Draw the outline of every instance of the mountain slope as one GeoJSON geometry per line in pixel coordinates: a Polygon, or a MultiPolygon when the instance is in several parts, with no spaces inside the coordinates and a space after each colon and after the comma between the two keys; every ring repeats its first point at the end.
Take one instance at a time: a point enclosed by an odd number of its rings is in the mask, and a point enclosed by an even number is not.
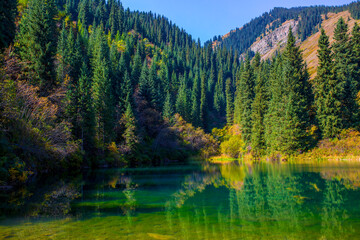
{"type": "MultiPolygon", "coordinates": [[[[324,20],[324,16],[327,14],[335,14],[346,11],[350,14],[353,19],[359,19],[360,13],[360,2],[354,2],[350,4],[341,6],[323,6],[301,7],[286,9],[288,8],[275,8],[269,12],[264,13],[263,15],[252,20],[240,28],[233,30],[221,37],[214,37],[213,41],[210,41],[205,44],[211,43],[213,47],[218,46],[226,47],[228,49],[232,48],[240,53],[238,54],[243,54],[251,50],[251,51],[258,50],[253,44],[260,41],[260,44],[265,45],[266,41],[261,41],[264,37],[268,36],[289,24],[289,20],[293,24],[292,28],[296,25],[294,32],[302,42],[312,35],[318,32],[320,26],[324,20]]],[[[279,41],[273,41],[272,47],[278,43],[283,42],[284,36],[281,36],[279,41]]]]}
{"type": "MultiPolygon", "coordinates": [[[[314,78],[316,75],[316,71],[318,63],[317,53],[318,47],[318,41],[320,36],[320,32],[317,32],[309,37],[301,43],[300,48],[303,52],[303,56],[305,61],[306,61],[311,78],[314,78]]],[[[349,34],[354,26],[355,22],[360,23],[360,20],[355,20],[351,15],[350,11],[345,11],[337,13],[327,13],[327,20],[323,14],[323,21],[321,25],[330,39],[330,43],[334,43],[334,30],[339,19],[342,17],[348,25],[349,29],[349,34]]]]}
{"type": "MultiPolygon", "coordinates": [[[[252,44],[249,49],[253,52],[259,52],[263,60],[270,59],[275,56],[277,52],[282,52],[286,44],[290,26],[292,28],[294,33],[298,32],[299,25],[299,21],[292,19],[285,22],[280,26],[274,30],[268,32],[257,39],[257,41],[252,44]]],[[[318,31],[302,41],[301,40],[299,34],[297,40],[297,45],[299,45],[301,50],[302,50],[304,59],[307,64],[308,68],[311,78],[314,78],[316,75],[316,71],[318,63],[317,53],[318,47],[318,42],[320,35],[320,31],[318,31]]],[[[360,23],[360,20],[354,19],[349,11],[345,11],[337,13],[329,13],[322,15],[322,19],[321,28],[324,28],[325,32],[330,38],[330,44],[335,40],[333,38],[334,34],[334,30],[339,19],[343,18],[348,25],[349,29],[349,34],[354,26],[355,22],[360,23]]],[[[241,55],[244,57],[245,53],[241,55]]]]}

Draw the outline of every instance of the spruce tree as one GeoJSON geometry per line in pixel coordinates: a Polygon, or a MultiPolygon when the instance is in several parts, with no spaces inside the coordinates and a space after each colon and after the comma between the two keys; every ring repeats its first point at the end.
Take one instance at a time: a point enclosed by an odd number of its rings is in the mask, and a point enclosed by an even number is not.
{"type": "Polygon", "coordinates": [[[240,79],[238,93],[240,101],[235,104],[239,104],[240,120],[239,122],[241,127],[242,135],[244,141],[247,145],[250,141],[252,124],[251,121],[251,109],[254,98],[254,85],[255,87],[254,74],[253,69],[251,65],[249,56],[248,55],[245,64],[244,70],[241,75],[240,79]]]}
{"type": "Polygon", "coordinates": [[[133,62],[131,70],[131,77],[132,83],[134,86],[138,84],[141,75],[142,67],[142,62],[140,52],[140,47],[139,49],[140,44],[138,44],[137,50],[133,60],[133,62]]]}
{"type": "Polygon", "coordinates": [[[104,143],[107,143],[111,141],[113,133],[113,114],[114,110],[113,105],[113,97],[112,93],[111,80],[109,76],[109,67],[107,61],[104,59],[99,59],[93,64],[95,65],[94,72],[92,88],[92,95],[94,110],[96,115],[97,127],[97,136],[99,140],[104,143]]]}
{"type": "Polygon", "coordinates": [[[79,107],[78,111],[79,117],[79,125],[81,130],[82,148],[88,151],[92,149],[94,145],[95,133],[95,116],[92,102],[91,85],[91,79],[89,71],[85,63],[83,63],[81,70],[81,74],[79,80],[77,91],[79,95],[79,107]]]}
{"type": "Polygon", "coordinates": [[[234,100],[234,115],[233,120],[234,124],[240,124],[241,114],[241,107],[240,100],[241,102],[240,88],[239,84],[242,73],[244,63],[243,65],[242,63],[242,67],[237,69],[236,73],[235,74],[235,86],[236,88],[234,100]]]}
{"type": "Polygon", "coordinates": [[[159,103],[157,95],[157,90],[156,85],[157,81],[156,64],[154,58],[150,70],[147,65],[147,60],[144,61],[141,74],[139,81],[139,91],[140,95],[144,97],[153,107],[159,107],[159,103]]]}
{"type": "MultiPolygon", "coordinates": [[[[351,51],[352,53],[351,58],[354,69],[353,68],[352,77],[355,79],[360,79],[360,27],[356,22],[355,24],[352,31],[351,44],[351,51]]],[[[358,84],[357,89],[359,92],[360,88],[360,84],[358,84]]]]}
{"type": "Polygon", "coordinates": [[[257,78],[255,90],[255,98],[252,104],[252,113],[251,117],[252,119],[251,142],[251,147],[253,152],[258,156],[263,154],[266,147],[265,142],[265,129],[264,120],[267,109],[267,95],[265,79],[263,71],[262,71],[257,74],[257,78]]]}
{"type": "Polygon", "coordinates": [[[283,96],[284,105],[283,114],[284,116],[280,133],[278,133],[281,140],[281,144],[280,149],[275,149],[282,151],[280,152],[292,153],[306,149],[308,139],[307,130],[310,125],[309,111],[312,101],[311,87],[308,81],[309,78],[306,67],[304,63],[300,49],[296,45],[295,37],[292,33],[291,27],[289,30],[288,40],[284,54],[283,70],[284,98],[283,96]]]}
{"type": "Polygon", "coordinates": [[[64,80],[66,75],[68,72],[68,62],[69,54],[67,46],[68,32],[65,26],[65,23],[63,23],[63,26],[59,36],[59,38],[57,46],[57,53],[59,60],[58,58],[57,73],[57,77],[58,81],[62,81],[64,80]]]}
{"type": "Polygon", "coordinates": [[[130,99],[130,94],[128,94],[125,105],[126,109],[122,117],[121,121],[124,125],[125,129],[123,135],[123,137],[125,141],[125,146],[128,148],[129,152],[134,149],[135,145],[137,144],[138,140],[136,133],[136,120],[133,111],[130,99]]]}
{"type": "Polygon", "coordinates": [[[234,112],[234,103],[232,86],[232,82],[230,78],[228,78],[226,82],[226,117],[228,126],[233,124],[234,112]]]}
{"type": "Polygon", "coordinates": [[[209,76],[209,80],[207,82],[207,89],[208,106],[211,111],[214,107],[214,88],[216,80],[215,70],[213,66],[213,64],[211,64],[211,67],[209,76]]]}
{"type": "Polygon", "coordinates": [[[335,137],[340,131],[342,127],[341,95],[341,83],[335,78],[332,71],[333,67],[332,53],[330,47],[329,39],[324,30],[325,29],[321,29],[321,34],[318,45],[319,45],[318,55],[319,63],[317,71],[317,75],[313,82],[314,96],[314,101],[316,109],[316,115],[318,122],[319,128],[324,138],[335,137]]]}
{"type": "Polygon", "coordinates": [[[167,93],[163,109],[163,117],[168,120],[171,120],[173,118],[174,114],[174,109],[173,104],[171,99],[171,95],[170,92],[167,92],[167,93]]]}
{"type": "Polygon", "coordinates": [[[191,117],[192,121],[191,121],[194,126],[200,126],[200,104],[199,99],[200,95],[199,86],[199,78],[198,74],[196,74],[193,84],[191,95],[191,100],[192,104],[191,109],[191,117]]]}
{"type": "Polygon", "coordinates": [[[200,117],[201,125],[205,131],[206,129],[207,131],[208,123],[208,113],[207,96],[206,98],[207,93],[206,88],[205,73],[202,72],[201,74],[201,78],[200,91],[201,91],[200,96],[200,117]]]}
{"type": "Polygon", "coordinates": [[[283,76],[283,56],[279,55],[272,62],[270,71],[268,91],[267,91],[269,99],[268,106],[264,119],[265,131],[265,142],[269,153],[277,151],[281,148],[282,142],[283,141],[281,137],[283,135],[282,131],[282,127],[284,120],[284,114],[285,104],[284,100],[285,92],[285,88],[283,76]]]}
{"type": "Polygon", "coordinates": [[[176,112],[180,114],[186,121],[190,121],[189,114],[190,116],[188,106],[189,105],[188,100],[188,96],[186,84],[186,76],[182,76],[181,78],[180,76],[180,85],[179,90],[177,95],[176,104],[176,112]]]}
{"type": "Polygon", "coordinates": [[[215,83],[214,96],[214,108],[220,116],[225,110],[225,102],[224,85],[224,79],[222,67],[221,65],[220,68],[216,84],[215,83]]]}
{"type": "Polygon", "coordinates": [[[358,114],[358,106],[356,102],[358,80],[353,78],[353,74],[354,66],[351,61],[352,60],[351,56],[349,38],[348,32],[348,27],[343,18],[340,18],[334,31],[334,39],[335,41],[332,46],[334,57],[334,62],[333,73],[335,78],[338,83],[337,85],[338,87],[336,90],[337,94],[341,96],[341,100],[342,122],[343,127],[352,127],[357,120],[358,114]]]}
{"type": "Polygon", "coordinates": [[[15,19],[17,12],[17,1],[11,0],[4,0],[0,2],[0,50],[1,50],[9,45],[13,40],[15,36],[16,28],[15,23],[15,19]]]}
{"type": "Polygon", "coordinates": [[[20,30],[17,36],[18,46],[18,51],[23,61],[27,63],[27,67],[36,73],[36,81],[40,86],[42,90],[46,91],[50,90],[47,88],[55,85],[55,79],[54,58],[56,50],[56,29],[55,20],[56,8],[54,0],[29,0],[28,7],[25,11],[19,26],[20,30]]]}

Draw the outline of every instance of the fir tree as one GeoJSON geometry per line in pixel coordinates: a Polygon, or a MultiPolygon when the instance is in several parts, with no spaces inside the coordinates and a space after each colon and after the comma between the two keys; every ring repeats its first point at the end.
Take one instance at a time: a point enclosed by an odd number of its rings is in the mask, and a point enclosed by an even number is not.
{"type": "Polygon", "coordinates": [[[348,32],[348,27],[343,18],[340,18],[334,31],[334,39],[335,41],[332,47],[334,55],[334,62],[333,73],[336,80],[338,82],[336,92],[337,95],[341,96],[341,100],[342,122],[343,127],[349,127],[354,125],[357,120],[358,112],[358,106],[356,102],[357,90],[357,80],[352,78],[352,73],[354,69],[354,66],[351,62],[352,58],[351,57],[349,39],[348,32]]]}
{"type": "Polygon", "coordinates": [[[252,105],[252,120],[251,143],[251,147],[256,156],[263,154],[266,147],[265,142],[265,129],[264,120],[267,109],[267,95],[265,82],[265,78],[263,75],[263,70],[257,76],[255,91],[255,97],[254,101],[252,105]]]}
{"type": "Polygon", "coordinates": [[[332,55],[330,47],[329,39],[324,30],[325,29],[321,29],[321,35],[318,43],[319,47],[318,53],[319,65],[317,71],[317,75],[313,82],[315,106],[316,108],[316,115],[321,133],[324,138],[334,137],[339,133],[342,127],[341,97],[341,83],[335,79],[333,73],[332,74],[333,64],[332,55]]]}
{"type": "Polygon", "coordinates": [[[77,90],[79,95],[79,107],[78,111],[79,117],[79,125],[81,129],[82,149],[89,151],[93,148],[94,144],[95,132],[95,116],[93,107],[92,103],[91,86],[91,80],[90,76],[89,71],[85,63],[84,62],[81,69],[81,73],[77,90]]]}
{"type": "Polygon", "coordinates": [[[171,96],[170,92],[167,92],[167,93],[163,109],[163,117],[166,119],[171,120],[173,118],[174,114],[174,110],[171,98],[171,96]]]}
{"type": "Polygon", "coordinates": [[[130,94],[128,94],[125,105],[126,109],[122,117],[121,121],[123,124],[125,128],[123,135],[123,137],[125,141],[125,145],[129,151],[126,152],[130,152],[135,146],[138,142],[138,138],[136,134],[136,121],[130,100],[130,94]]]}
{"type": "Polygon", "coordinates": [[[254,85],[255,85],[253,69],[250,63],[249,55],[246,60],[244,70],[241,75],[240,79],[238,93],[240,101],[235,104],[239,104],[240,120],[239,122],[242,130],[242,135],[244,142],[248,144],[250,140],[251,134],[252,123],[251,122],[251,108],[254,98],[254,85]]]}
{"type": "Polygon", "coordinates": [[[284,53],[283,72],[284,95],[283,98],[284,103],[283,116],[284,114],[281,130],[278,137],[281,139],[281,144],[280,149],[275,149],[287,153],[292,153],[306,148],[308,139],[307,134],[307,130],[310,124],[309,112],[312,100],[311,88],[308,79],[309,79],[306,67],[302,58],[301,50],[295,44],[295,38],[292,33],[292,29],[290,27],[289,32],[287,45],[284,53]]]}
{"type": "Polygon", "coordinates": [[[191,95],[192,106],[191,111],[191,117],[192,121],[191,121],[194,126],[200,126],[200,106],[199,99],[200,95],[199,88],[199,78],[197,73],[196,76],[193,82],[193,85],[191,95]]]}
{"type": "Polygon", "coordinates": [[[140,44],[138,44],[137,50],[135,55],[134,58],[131,70],[131,77],[132,83],[134,86],[138,84],[141,75],[142,69],[142,62],[140,52],[140,44]]]}
{"type": "Polygon", "coordinates": [[[200,116],[201,126],[206,130],[207,130],[208,124],[207,125],[208,118],[207,114],[208,108],[207,103],[207,99],[206,95],[207,95],[205,78],[205,74],[203,72],[201,75],[201,81],[200,92],[201,90],[200,99],[200,116]]]}
{"type": "Polygon", "coordinates": [[[15,19],[17,12],[17,1],[11,0],[4,0],[0,2],[0,50],[8,46],[13,40],[15,36],[16,27],[15,24],[15,19]]]}
{"type": "Polygon", "coordinates": [[[230,78],[228,78],[226,82],[226,114],[227,124],[229,125],[233,124],[234,112],[234,103],[232,85],[231,81],[232,82],[230,78]]]}
{"type": "Polygon", "coordinates": [[[176,112],[180,114],[184,119],[188,121],[189,120],[188,101],[188,97],[186,85],[186,76],[183,76],[179,79],[181,79],[179,90],[177,95],[176,104],[176,112]]]}
{"type": "Polygon", "coordinates": [[[42,90],[48,89],[50,87],[55,85],[55,79],[54,58],[56,50],[56,27],[54,18],[56,13],[56,7],[53,0],[30,0],[28,4],[28,8],[26,9],[19,26],[20,30],[17,36],[18,46],[18,50],[23,61],[27,63],[28,68],[36,73],[37,83],[41,86],[42,90]]]}
{"type": "Polygon", "coordinates": [[[269,152],[273,152],[277,151],[281,148],[283,139],[282,141],[283,132],[282,134],[284,119],[284,114],[285,104],[284,100],[285,92],[285,88],[283,75],[283,57],[279,54],[274,60],[271,65],[271,69],[269,79],[268,95],[269,99],[268,108],[264,118],[265,128],[265,138],[266,146],[269,152]]]}
{"type": "Polygon", "coordinates": [[[225,108],[225,104],[224,85],[224,79],[222,67],[220,65],[220,70],[219,72],[217,81],[215,85],[214,96],[214,109],[218,112],[216,113],[221,114],[224,112],[225,108]]]}
{"type": "MultiPolygon", "coordinates": [[[[350,45],[352,54],[351,58],[354,69],[353,68],[352,77],[355,79],[360,79],[360,27],[356,22],[353,28],[351,40],[350,45]]],[[[360,84],[357,84],[357,89],[359,92],[360,88],[360,84]]]]}
{"type": "Polygon", "coordinates": [[[109,70],[108,63],[103,58],[101,61],[99,58],[95,65],[92,88],[92,95],[94,110],[96,115],[97,127],[97,135],[98,139],[104,143],[108,143],[111,139],[113,134],[113,117],[112,115],[114,111],[113,105],[113,101],[111,84],[111,80],[109,77],[109,70]]]}

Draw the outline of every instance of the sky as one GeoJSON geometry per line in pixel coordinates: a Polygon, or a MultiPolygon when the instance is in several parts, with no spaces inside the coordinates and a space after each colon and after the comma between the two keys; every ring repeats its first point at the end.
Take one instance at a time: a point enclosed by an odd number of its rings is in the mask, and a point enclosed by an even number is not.
{"type": "Polygon", "coordinates": [[[292,7],[318,5],[341,5],[353,2],[355,0],[266,0],[122,0],[124,8],[130,8],[130,10],[136,10],[156,13],[163,15],[180,27],[185,29],[195,39],[200,38],[202,43],[218,35],[223,35],[227,33],[231,30],[242,26],[252,19],[261,15],[265,12],[269,11],[275,7],[292,7]]]}

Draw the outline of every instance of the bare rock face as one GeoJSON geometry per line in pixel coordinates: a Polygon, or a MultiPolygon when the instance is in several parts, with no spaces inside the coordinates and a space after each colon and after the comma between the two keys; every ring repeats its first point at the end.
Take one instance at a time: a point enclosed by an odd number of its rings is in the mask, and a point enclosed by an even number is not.
{"type": "Polygon", "coordinates": [[[291,20],[287,20],[289,21],[284,22],[281,26],[259,38],[256,42],[254,42],[250,48],[254,53],[259,52],[262,58],[263,59],[267,59],[271,57],[277,50],[281,50],[286,44],[289,31],[290,26],[291,27],[294,34],[296,37],[298,29],[299,21],[291,20]]]}

